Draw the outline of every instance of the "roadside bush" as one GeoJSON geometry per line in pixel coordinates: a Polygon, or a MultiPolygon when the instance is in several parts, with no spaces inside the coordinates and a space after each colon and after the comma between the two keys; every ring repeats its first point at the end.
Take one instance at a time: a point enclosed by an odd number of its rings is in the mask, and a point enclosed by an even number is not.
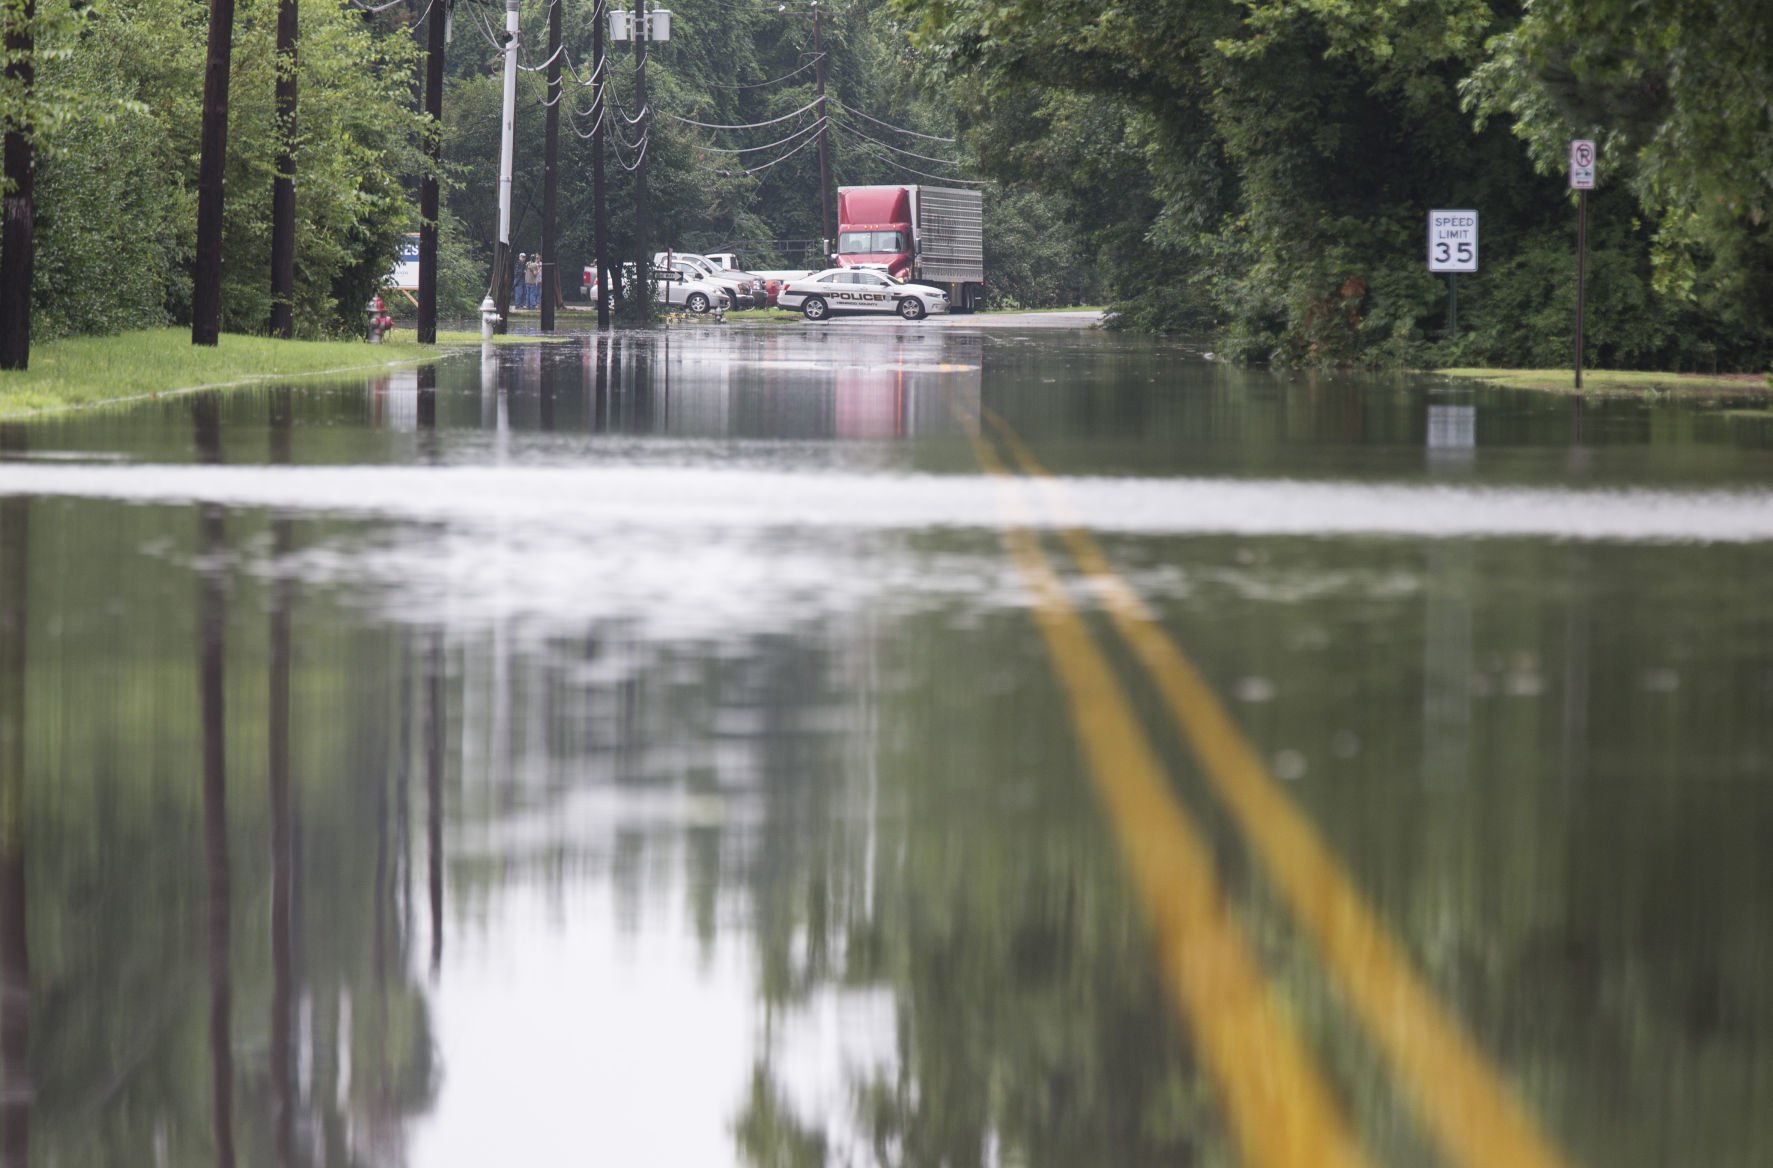
{"type": "MultiPolygon", "coordinates": [[[[117,0],[87,21],[70,51],[44,58],[38,73],[38,91],[65,111],[42,135],[35,301],[41,336],[98,332],[189,321],[206,22],[203,10],[180,0],[117,0]]],[[[361,307],[390,267],[401,235],[416,226],[402,180],[423,165],[414,144],[419,123],[412,109],[413,43],[406,34],[383,34],[350,10],[325,5],[303,9],[298,108],[296,326],[303,336],[358,332],[361,307]]],[[[271,185],[280,141],[274,104],[274,0],[242,0],[236,13],[223,244],[222,325],[227,331],[262,332],[268,319],[271,185]]]]}

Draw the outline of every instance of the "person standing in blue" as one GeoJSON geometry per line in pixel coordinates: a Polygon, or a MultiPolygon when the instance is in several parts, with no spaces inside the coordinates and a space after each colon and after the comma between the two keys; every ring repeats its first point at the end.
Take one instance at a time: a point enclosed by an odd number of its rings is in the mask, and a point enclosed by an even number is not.
{"type": "Polygon", "coordinates": [[[524,281],[527,302],[526,306],[531,309],[539,309],[540,304],[543,267],[539,253],[529,258],[524,268],[524,281]]]}
{"type": "Polygon", "coordinates": [[[512,284],[510,302],[511,307],[515,309],[526,308],[524,283],[527,257],[527,253],[518,253],[512,272],[512,284]]]}

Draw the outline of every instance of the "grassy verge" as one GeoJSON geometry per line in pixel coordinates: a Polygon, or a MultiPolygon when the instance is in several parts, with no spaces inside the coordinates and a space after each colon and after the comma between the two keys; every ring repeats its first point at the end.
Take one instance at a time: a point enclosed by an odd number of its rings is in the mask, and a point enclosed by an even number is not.
{"type": "MultiPolygon", "coordinates": [[[[1720,394],[1754,394],[1769,392],[1769,378],[1757,375],[1710,375],[1625,371],[1584,370],[1582,393],[1593,395],[1654,395],[1668,393],[1714,396],[1720,394]]],[[[1433,371],[1441,375],[1474,380],[1503,387],[1575,394],[1572,369],[1520,369],[1450,368],[1433,371]]]]}
{"type": "MultiPolygon", "coordinates": [[[[29,370],[0,373],[0,419],[194,389],[241,385],[266,380],[353,372],[415,364],[449,350],[480,345],[478,332],[439,332],[437,348],[418,346],[412,329],[397,329],[384,344],[374,347],[363,341],[282,341],[267,338],[224,334],[215,348],[192,346],[188,330],[170,328],[130,332],[116,336],[67,338],[33,346],[29,370]]],[[[551,338],[498,337],[496,344],[533,343],[551,338]]]]}
{"type": "Polygon", "coordinates": [[[1057,313],[1104,312],[1108,309],[1103,305],[1080,305],[1071,306],[1036,308],[997,308],[981,310],[981,315],[1008,314],[1038,314],[1057,313]]]}

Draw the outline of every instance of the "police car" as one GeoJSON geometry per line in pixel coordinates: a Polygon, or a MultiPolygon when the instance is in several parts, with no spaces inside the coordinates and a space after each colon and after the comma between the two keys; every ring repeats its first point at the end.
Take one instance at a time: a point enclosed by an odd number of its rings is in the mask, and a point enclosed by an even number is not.
{"type": "Polygon", "coordinates": [[[776,304],[782,309],[801,311],[808,320],[819,321],[839,313],[895,313],[907,320],[916,321],[931,313],[946,313],[949,309],[949,295],[941,289],[927,285],[906,283],[882,271],[856,268],[838,268],[791,280],[780,287],[776,304]]]}

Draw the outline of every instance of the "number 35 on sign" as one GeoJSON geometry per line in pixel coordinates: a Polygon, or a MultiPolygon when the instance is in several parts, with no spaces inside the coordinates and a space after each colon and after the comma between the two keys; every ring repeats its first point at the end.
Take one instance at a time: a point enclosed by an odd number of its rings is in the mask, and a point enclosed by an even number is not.
{"type": "Polygon", "coordinates": [[[1428,218],[1428,268],[1429,272],[1470,273],[1478,272],[1478,212],[1474,210],[1430,210],[1428,218]]]}

